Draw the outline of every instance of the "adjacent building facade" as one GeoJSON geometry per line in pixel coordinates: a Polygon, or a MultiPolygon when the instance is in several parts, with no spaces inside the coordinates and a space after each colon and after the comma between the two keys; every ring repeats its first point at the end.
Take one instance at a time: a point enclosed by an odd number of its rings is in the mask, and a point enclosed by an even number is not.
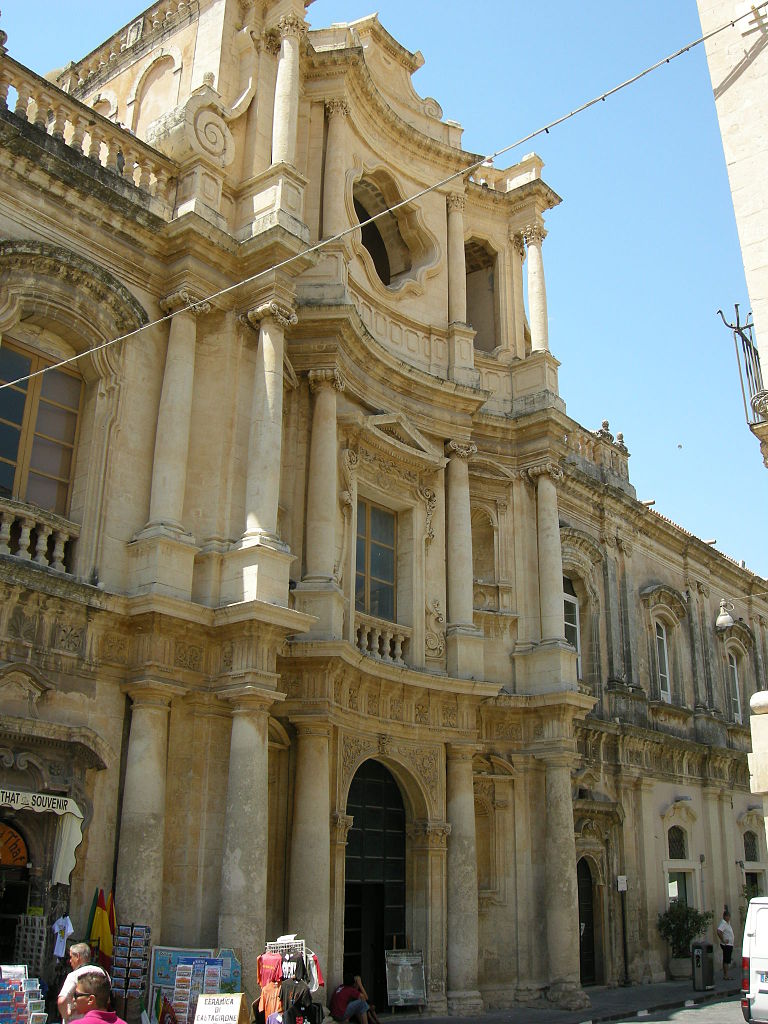
{"type": "Polygon", "coordinates": [[[709,34],[735,20],[733,28],[712,35],[705,43],[710,74],[730,184],[754,326],[747,339],[737,338],[745,371],[742,385],[747,393],[749,426],[759,441],[764,464],[768,467],[768,394],[765,381],[768,370],[768,223],[764,169],[768,152],[768,11],[764,6],[746,4],[736,0],[697,0],[703,33],[709,34]]]}
{"type": "Polygon", "coordinates": [[[119,918],[150,925],[155,942],[240,949],[249,993],[264,940],[298,932],[318,954],[331,986],[352,966],[382,1001],[384,949],[405,946],[423,953],[428,1010],[469,1011],[546,997],[564,1006],[584,1005],[584,985],[661,979],[668,959],[655,920],[672,898],[714,911],[739,905],[745,884],[765,890],[768,865],[762,811],[748,789],[746,703],[766,682],[768,585],[635,499],[623,437],[573,422],[558,391],[558,362],[549,350],[543,253],[546,213],[560,202],[533,154],[502,170],[461,149],[461,129],[410,81],[423,59],[389,36],[376,17],[310,30],[300,0],[177,0],[157,3],[88,56],[45,80],[13,60],[11,39],[0,58],[0,378],[11,385],[0,392],[0,823],[16,853],[4,871],[3,941],[10,949],[29,905],[84,926],[94,887],[115,884],[119,918]],[[733,613],[716,624],[723,599],[733,613]]]}

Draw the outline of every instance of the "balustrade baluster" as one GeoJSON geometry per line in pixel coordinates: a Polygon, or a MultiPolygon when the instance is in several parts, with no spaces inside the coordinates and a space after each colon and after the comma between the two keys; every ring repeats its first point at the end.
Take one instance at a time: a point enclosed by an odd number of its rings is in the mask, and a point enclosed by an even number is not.
{"type": "Polygon", "coordinates": [[[0,510],[0,554],[10,554],[10,548],[9,544],[11,528],[13,520],[13,517],[7,512],[0,510]]]}
{"type": "Polygon", "coordinates": [[[67,112],[63,103],[57,103],[53,109],[53,113],[51,133],[54,137],[63,140],[64,136],[65,127],[67,119],[67,112]]]}
{"type": "Polygon", "coordinates": [[[55,532],[54,537],[54,546],[52,556],[51,568],[61,572],[65,572],[64,557],[64,550],[66,542],[68,538],[64,532],[60,530],[55,532]]]}
{"type": "Polygon", "coordinates": [[[386,630],[382,632],[382,660],[386,662],[390,662],[393,660],[390,652],[390,644],[394,633],[390,630],[386,630]]]}
{"type": "Polygon", "coordinates": [[[35,551],[33,555],[33,561],[38,564],[43,565],[48,565],[48,560],[47,555],[48,539],[52,532],[52,528],[43,524],[36,524],[36,542],[35,551]]]}
{"type": "Polygon", "coordinates": [[[3,72],[0,75],[0,108],[5,109],[7,108],[7,103],[8,91],[11,84],[9,76],[3,72]]]}
{"type": "Polygon", "coordinates": [[[396,633],[394,637],[394,661],[396,664],[403,665],[404,663],[402,650],[405,637],[402,633],[396,633]]]}
{"type": "Polygon", "coordinates": [[[23,517],[20,521],[21,530],[19,540],[19,546],[17,556],[22,559],[31,560],[30,543],[30,533],[35,524],[32,520],[23,517]]]}

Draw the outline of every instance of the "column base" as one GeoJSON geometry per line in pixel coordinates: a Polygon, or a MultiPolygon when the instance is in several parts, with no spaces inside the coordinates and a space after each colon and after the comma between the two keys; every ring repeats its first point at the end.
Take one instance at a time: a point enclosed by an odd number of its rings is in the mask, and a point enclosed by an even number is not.
{"type": "Polygon", "coordinates": [[[454,991],[448,990],[447,997],[448,1013],[465,1016],[474,1013],[480,1013],[484,1012],[484,1004],[480,992],[476,990],[464,990],[454,991]]]}
{"type": "Polygon", "coordinates": [[[565,404],[559,396],[557,368],[560,364],[557,359],[548,352],[538,351],[512,365],[512,404],[513,416],[525,415],[541,409],[555,408],[565,412],[565,404]]]}
{"type": "Polygon", "coordinates": [[[163,523],[147,525],[128,546],[131,563],[131,594],[156,593],[188,601],[191,597],[195,556],[199,550],[194,538],[180,527],[163,523]]]}
{"type": "Polygon", "coordinates": [[[302,639],[311,639],[326,640],[343,638],[344,612],[344,595],[333,579],[324,578],[302,580],[294,589],[294,605],[296,609],[316,617],[317,621],[308,632],[302,635],[302,639]]]}
{"type": "Polygon", "coordinates": [[[447,672],[451,676],[459,678],[480,680],[484,679],[484,637],[481,631],[472,625],[462,624],[454,624],[448,626],[446,633],[447,672]]]}
{"type": "Polygon", "coordinates": [[[236,548],[225,554],[222,568],[220,601],[221,605],[257,600],[272,604],[288,607],[290,565],[296,559],[288,547],[276,538],[264,534],[256,536],[243,538],[236,548]]]}
{"type": "Polygon", "coordinates": [[[511,656],[513,661],[515,680],[515,692],[519,694],[536,694],[578,689],[577,668],[577,655],[573,647],[561,639],[519,644],[511,656]]]}
{"type": "Polygon", "coordinates": [[[235,236],[239,242],[256,236],[273,227],[281,227],[305,241],[309,242],[309,230],[303,221],[304,209],[304,195],[308,180],[291,165],[280,163],[271,166],[245,183],[242,189],[243,198],[239,202],[237,209],[237,223],[235,236]]]}
{"type": "Polygon", "coordinates": [[[591,1001],[578,984],[567,982],[555,982],[547,989],[547,1000],[562,1009],[572,1011],[585,1009],[591,1006],[591,1001]]]}

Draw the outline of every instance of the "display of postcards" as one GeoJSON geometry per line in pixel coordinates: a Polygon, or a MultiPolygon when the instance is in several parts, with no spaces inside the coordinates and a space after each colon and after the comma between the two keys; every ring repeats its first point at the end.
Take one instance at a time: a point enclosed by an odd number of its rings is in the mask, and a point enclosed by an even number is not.
{"type": "Polygon", "coordinates": [[[29,1024],[46,1024],[48,1016],[46,1012],[34,1012],[29,1015],[29,1024]]]}
{"type": "Polygon", "coordinates": [[[30,1012],[45,1011],[45,1000],[41,998],[34,998],[29,1000],[28,1005],[28,1009],[30,1012]]]}
{"type": "Polygon", "coordinates": [[[128,977],[133,981],[141,981],[143,976],[143,969],[140,967],[132,967],[128,969],[128,977]]]}
{"type": "Polygon", "coordinates": [[[124,936],[130,937],[132,930],[132,925],[118,925],[118,929],[117,933],[119,937],[124,936]]]}
{"type": "Polygon", "coordinates": [[[115,947],[113,952],[113,956],[126,957],[128,956],[130,951],[130,947],[129,943],[119,942],[115,947]]]}
{"type": "Polygon", "coordinates": [[[148,965],[146,958],[131,956],[133,957],[128,958],[128,967],[131,969],[138,969],[145,971],[148,965]]]}
{"type": "Polygon", "coordinates": [[[146,939],[150,938],[151,930],[150,926],[146,925],[133,925],[133,936],[142,935],[146,939]]]}
{"type": "Polygon", "coordinates": [[[113,966],[112,971],[112,977],[113,981],[126,978],[127,970],[125,967],[117,967],[113,966]]]}

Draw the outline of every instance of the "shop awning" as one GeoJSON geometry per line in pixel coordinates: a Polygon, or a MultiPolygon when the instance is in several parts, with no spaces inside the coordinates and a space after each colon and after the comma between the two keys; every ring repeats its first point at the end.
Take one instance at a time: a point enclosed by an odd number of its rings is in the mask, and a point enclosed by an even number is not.
{"type": "Polygon", "coordinates": [[[76,862],[75,851],[82,841],[82,830],[83,814],[78,805],[72,798],[50,793],[38,793],[0,788],[0,806],[8,806],[18,810],[30,810],[40,813],[56,813],[59,817],[57,827],[52,877],[52,884],[69,884],[70,876],[76,862]]]}

